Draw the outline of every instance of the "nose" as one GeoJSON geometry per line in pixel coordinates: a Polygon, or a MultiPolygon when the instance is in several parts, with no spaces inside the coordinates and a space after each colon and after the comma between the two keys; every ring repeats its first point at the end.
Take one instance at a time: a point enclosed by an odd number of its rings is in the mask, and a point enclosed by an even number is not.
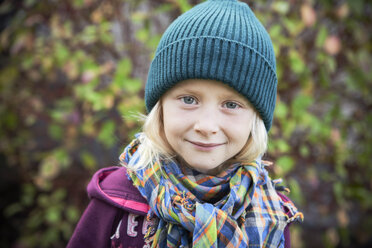
{"type": "Polygon", "coordinates": [[[218,113],[209,109],[208,111],[204,111],[200,113],[194,125],[194,130],[204,136],[207,136],[215,134],[219,131],[218,117],[218,113]]]}

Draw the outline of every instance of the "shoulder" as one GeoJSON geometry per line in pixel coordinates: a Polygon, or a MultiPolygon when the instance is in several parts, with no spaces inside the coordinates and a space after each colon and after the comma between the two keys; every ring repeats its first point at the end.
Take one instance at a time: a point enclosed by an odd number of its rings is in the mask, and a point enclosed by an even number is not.
{"type": "Polygon", "coordinates": [[[89,197],[98,199],[103,201],[109,204],[124,210],[137,214],[142,215],[146,215],[149,209],[146,199],[144,199],[138,190],[134,187],[132,183],[129,179],[127,175],[126,168],[122,167],[114,166],[116,167],[109,167],[101,169],[94,174],[87,188],[89,197]]]}

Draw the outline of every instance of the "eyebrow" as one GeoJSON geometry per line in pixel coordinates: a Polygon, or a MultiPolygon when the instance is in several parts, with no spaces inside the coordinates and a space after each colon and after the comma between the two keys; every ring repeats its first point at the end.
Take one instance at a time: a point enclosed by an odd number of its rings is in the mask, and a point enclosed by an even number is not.
{"type": "MultiPolygon", "coordinates": [[[[251,105],[249,101],[242,95],[237,92],[231,91],[233,92],[229,91],[227,92],[223,92],[223,93],[218,95],[219,97],[219,98],[236,99],[245,103],[249,105],[251,105]]],[[[185,85],[185,86],[183,85],[176,89],[175,92],[176,93],[180,91],[184,91],[181,93],[185,94],[183,93],[194,95],[198,95],[201,93],[197,90],[194,90],[193,87],[185,85]]],[[[204,90],[203,90],[203,92],[208,92],[204,90]]]]}

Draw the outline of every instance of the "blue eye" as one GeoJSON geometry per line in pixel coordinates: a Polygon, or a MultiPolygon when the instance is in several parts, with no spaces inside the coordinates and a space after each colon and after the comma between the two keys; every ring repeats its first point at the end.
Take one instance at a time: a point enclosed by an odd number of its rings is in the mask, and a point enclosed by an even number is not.
{"type": "Polygon", "coordinates": [[[224,104],[226,108],[231,109],[236,109],[240,107],[237,103],[233,102],[227,102],[224,104]]]}
{"type": "Polygon", "coordinates": [[[188,104],[195,104],[196,102],[195,98],[190,96],[184,96],[186,97],[182,97],[181,99],[183,103],[188,104]]]}

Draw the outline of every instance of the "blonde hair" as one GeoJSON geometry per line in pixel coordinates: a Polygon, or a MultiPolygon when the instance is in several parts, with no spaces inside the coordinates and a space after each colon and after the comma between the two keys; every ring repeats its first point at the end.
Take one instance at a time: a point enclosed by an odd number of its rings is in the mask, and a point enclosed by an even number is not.
{"type": "MultiPolygon", "coordinates": [[[[175,155],[166,139],[163,128],[163,113],[161,100],[159,100],[148,115],[143,117],[144,121],[143,132],[139,134],[138,138],[141,144],[138,149],[140,157],[138,161],[134,164],[129,163],[129,164],[125,166],[134,171],[142,169],[155,162],[160,163],[165,160],[170,161],[174,159],[175,155]]],[[[258,113],[254,112],[250,136],[246,144],[240,152],[231,159],[231,162],[249,163],[266,152],[268,140],[267,132],[264,123],[258,113]]]]}

